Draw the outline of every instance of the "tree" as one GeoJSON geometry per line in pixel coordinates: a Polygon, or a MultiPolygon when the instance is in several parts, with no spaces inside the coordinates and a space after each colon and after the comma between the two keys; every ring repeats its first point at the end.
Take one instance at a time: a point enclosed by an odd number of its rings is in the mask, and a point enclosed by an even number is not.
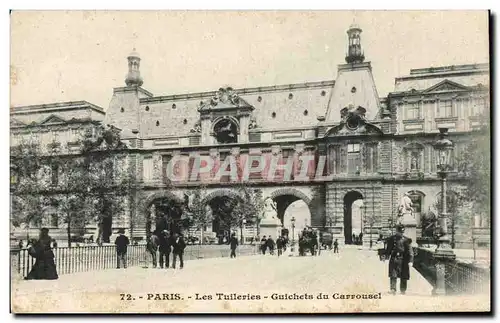
{"type": "Polygon", "coordinates": [[[186,210],[188,214],[188,217],[191,221],[192,225],[198,230],[200,230],[200,243],[203,244],[204,240],[205,227],[211,224],[213,220],[213,213],[209,205],[203,202],[203,200],[206,194],[206,189],[203,185],[192,190],[185,195],[187,200],[185,204],[188,206],[186,210]]]}
{"type": "Polygon", "coordinates": [[[45,189],[45,185],[43,175],[44,165],[40,147],[36,142],[22,140],[17,146],[11,147],[11,156],[10,160],[11,168],[11,183],[12,187],[11,194],[11,222],[14,227],[19,228],[24,226],[28,229],[27,237],[29,240],[29,228],[31,224],[40,225],[43,220],[43,213],[47,203],[45,198],[42,193],[45,189]]]}
{"type": "Polygon", "coordinates": [[[127,165],[127,160],[126,145],[120,140],[120,130],[108,125],[107,127],[100,125],[95,128],[86,130],[80,143],[81,143],[82,167],[83,167],[81,185],[87,188],[88,207],[91,209],[98,227],[97,242],[109,242],[110,232],[113,215],[123,211],[124,209],[124,199],[129,196],[131,190],[135,184],[135,170],[127,165]]]}
{"type": "Polygon", "coordinates": [[[260,219],[263,206],[263,201],[261,192],[243,184],[238,187],[239,196],[240,195],[242,200],[238,200],[235,206],[234,206],[231,218],[232,222],[232,227],[236,227],[240,229],[240,237],[243,244],[243,223],[250,226],[258,223],[260,219]]]}
{"type": "Polygon", "coordinates": [[[483,118],[484,121],[479,130],[473,132],[467,145],[461,154],[457,155],[458,173],[467,179],[463,182],[464,189],[459,192],[459,198],[462,204],[466,204],[471,206],[472,210],[482,216],[489,224],[491,216],[490,204],[491,202],[490,192],[491,182],[491,157],[490,134],[490,128],[488,118],[483,118]]]}

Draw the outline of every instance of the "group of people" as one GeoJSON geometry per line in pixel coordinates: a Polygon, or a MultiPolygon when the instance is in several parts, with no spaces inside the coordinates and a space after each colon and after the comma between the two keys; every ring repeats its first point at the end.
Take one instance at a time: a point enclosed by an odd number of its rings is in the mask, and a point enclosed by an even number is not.
{"type": "Polygon", "coordinates": [[[263,255],[265,255],[267,250],[269,250],[269,254],[274,255],[274,251],[276,247],[277,250],[277,256],[281,256],[286,249],[288,244],[288,239],[282,236],[279,236],[275,242],[271,235],[270,237],[263,236],[260,242],[260,249],[263,255]]]}
{"type": "Polygon", "coordinates": [[[353,244],[358,245],[362,245],[363,243],[363,234],[361,231],[357,236],[354,232],[352,235],[352,240],[353,244]]]}
{"type": "Polygon", "coordinates": [[[171,234],[168,230],[162,230],[162,231],[153,233],[152,235],[148,237],[146,247],[152,257],[153,263],[153,267],[157,268],[157,251],[159,255],[159,262],[160,268],[170,268],[170,254],[172,254],[172,268],[176,269],[177,257],[180,262],[180,269],[184,269],[184,251],[186,247],[186,243],[182,234],[176,233],[171,234]]]}

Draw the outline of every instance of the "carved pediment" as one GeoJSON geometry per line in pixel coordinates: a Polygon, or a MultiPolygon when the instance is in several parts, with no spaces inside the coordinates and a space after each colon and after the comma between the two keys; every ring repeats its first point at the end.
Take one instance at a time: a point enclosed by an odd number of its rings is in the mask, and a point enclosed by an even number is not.
{"type": "Polygon", "coordinates": [[[325,137],[346,136],[354,136],[359,135],[357,136],[375,135],[373,136],[384,135],[381,129],[373,124],[362,121],[356,128],[351,127],[350,128],[346,122],[342,122],[338,125],[331,128],[326,132],[325,137]]]}
{"type": "Polygon", "coordinates": [[[461,91],[465,91],[469,90],[469,88],[465,86],[449,80],[444,80],[440,82],[423,91],[423,93],[431,93],[446,92],[461,91]]]}
{"type": "Polygon", "coordinates": [[[42,125],[57,124],[63,124],[67,123],[67,121],[55,115],[51,115],[47,118],[38,124],[42,125]]]}
{"type": "Polygon", "coordinates": [[[200,102],[199,111],[217,109],[217,110],[224,109],[252,108],[254,108],[244,100],[240,98],[234,89],[230,87],[220,88],[210,100],[200,102]]]}
{"type": "Polygon", "coordinates": [[[14,118],[10,118],[10,127],[22,127],[26,126],[26,124],[14,118]]]}

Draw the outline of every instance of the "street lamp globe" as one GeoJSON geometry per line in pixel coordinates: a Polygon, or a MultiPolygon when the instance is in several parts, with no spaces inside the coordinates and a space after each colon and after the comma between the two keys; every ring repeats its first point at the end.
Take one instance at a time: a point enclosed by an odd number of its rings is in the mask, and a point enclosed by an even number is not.
{"type": "Polygon", "coordinates": [[[449,168],[450,164],[452,151],[454,147],[453,143],[447,138],[448,134],[448,128],[439,128],[440,133],[440,137],[434,145],[434,147],[438,153],[438,160],[437,166],[440,171],[445,171],[449,168]]]}

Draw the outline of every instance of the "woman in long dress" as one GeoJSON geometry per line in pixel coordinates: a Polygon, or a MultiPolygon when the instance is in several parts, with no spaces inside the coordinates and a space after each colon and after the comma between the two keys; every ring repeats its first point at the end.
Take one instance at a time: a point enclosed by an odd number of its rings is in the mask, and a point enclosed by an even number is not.
{"type": "Polygon", "coordinates": [[[54,254],[52,250],[52,242],[54,241],[48,234],[49,230],[46,228],[42,228],[39,238],[33,245],[30,249],[29,253],[36,259],[35,264],[26,278],[26,279],[31,280],[53,280],[58,279],[57,269],[54,260],[54,254]]]}

